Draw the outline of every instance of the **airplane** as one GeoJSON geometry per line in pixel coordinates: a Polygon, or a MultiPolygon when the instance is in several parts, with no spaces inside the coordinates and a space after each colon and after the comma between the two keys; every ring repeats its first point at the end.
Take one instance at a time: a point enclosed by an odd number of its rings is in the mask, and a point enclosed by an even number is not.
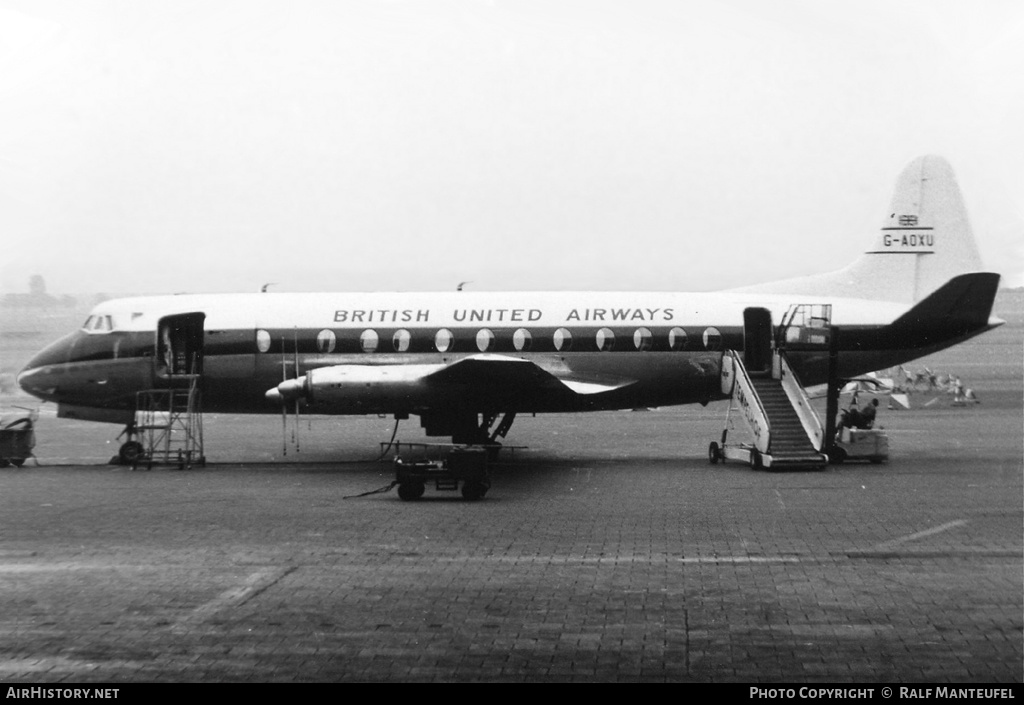
{"type": "Polygon", "coordinates": [[[716,292],[694,293],[584,291],[573,292],[277,293],[169,295],[108,300],[94,307],[82,327],[37,353],[17,377],[22,389],[43,400],[56,403],[59,417],[125,424],[130,439],[121,449],[126,461],[141,449],[131,438],[140,391],[172,387],[189,378],[200,385],[203,412],[277,414],[285,407],[313,414],[418,416],[427,436],[450,437],[453,444],[498,444],[518,414],[630,409],[710,402],[732,398],[737,360],[753,370],[770,368],[773,349],[784,348],[789,367],[803,385],[816,385],[907,362],[967,340],[1004,323],[991,314],[1000,275],[984,271],[953,171],[945,159],[930,155],[913,160],[899,176],[890,206],[866,253],[840,271],[716,292]]]}

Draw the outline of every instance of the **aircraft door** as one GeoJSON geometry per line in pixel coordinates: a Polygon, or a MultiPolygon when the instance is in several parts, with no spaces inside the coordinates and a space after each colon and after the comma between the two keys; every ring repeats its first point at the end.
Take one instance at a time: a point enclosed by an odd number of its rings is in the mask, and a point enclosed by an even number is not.
{"type": "Polygon", "coordinates": [[[202,375],[203,359],[204,325],[205,313],[186,313],[163,317],[158,321],[155,363],[155,372],[158,378],[167,379],[193,374],[202,375]]]}
{"type": "Polygon", "coordinates": [[[831,304],[796,304],[791,306],[783,318],[777,343],[778,347],[793,350],[817,350],[826,351],[830,348],[831,332],[831,304]]]}
{"type": "Polygon", "coordinates": [[[764,308],[745,308],[744,313],[744,364],[749,373],[770,372],[772,363],[772,327],[771,312],[764,308]]]}

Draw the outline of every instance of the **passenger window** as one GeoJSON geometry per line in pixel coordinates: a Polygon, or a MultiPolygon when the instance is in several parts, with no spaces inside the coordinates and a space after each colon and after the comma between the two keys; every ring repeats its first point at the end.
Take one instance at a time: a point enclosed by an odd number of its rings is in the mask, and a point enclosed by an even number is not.
{"type": "Polygon", "coordinates": [[[703,343],[706,350],[717,350],[721,347],[722,339],[721,335],[718,329],[714,327],[708,327],[703,333],[703,343]]]}
{"type": "Polygon", "coordinates": [[[571,350],[572,344],[572,334],[567,328],[559,328],[554,332],[553,339],[553,343],[556,350],[562,352],[571,350]]]}
{"type": "Polygon", "coordinates": [[[271,346],[271,337],[269,332],[260,328],[256,333],[256,342],[257,348],[260,353],[265,353],[269,351],[271,346]]]}
{"type": "Polygon", "coordinates": [[[324,328],[317,336],[317,348],[320,353],[330,353],[334,351],[336,344],[336,337],[333,331],[324,328]]]}
{"type": "Polygon", "coordinates": [[[400,329],[393,334],[393,347],[396,352],[405,352],[409,350],[411,339],[411,335],[409,331],[405,329],[400,329]]]}
{"type": "Polygon", "coordinates": [[[597,331],[595,340],[598,350],[603,351],[611,351],[614,346],[614,333],[608,328],[602,328],[597,331]]]}
{"type": "Polygon", "coordinates": [[[532,343],[532,335],[527,329],[521,328],[516,330],[513,336],[513,343],[515,350],[522,352],[530,350],[532,343]]]}
{"type": "Polygon", "coordinates": [[[443,353],[449,351],[451,348],[453,343],[454,337],[451,331],[447,329],[441,329],[437,331],[434,341],[436,350],[443,353]]]}
{"type": "Polygon", "coordinates": [[[684,349],[687,341],[687,336],[685,332],[682,328],[677,327],[670,329],[668,340],[669,348],[674,351],[679,351],[684,349]]]}
{"type": "Polygon", "coordinates": [[[493,348],[494,340],[494,335],[492,331],[488,329],[480,329],[476,336],[476,345],[481,352],[486,352],[493,348]]]}
{"type": "Polygon", "coordinates": [[[633,339],[635,348],[639,351],[646,351],[651,349],[653,345],[653,337],[651,331],[647,328],[643,327],[637,329],[634,333],[633,339]]]}
{"type": "Polygon", "coordinates": [[[375,330],[367,329],[362,332],[360,336],[360,342],[361,350],[366,353],[371,353],[377,351],[379,344],[379,337],[375,330]]]}

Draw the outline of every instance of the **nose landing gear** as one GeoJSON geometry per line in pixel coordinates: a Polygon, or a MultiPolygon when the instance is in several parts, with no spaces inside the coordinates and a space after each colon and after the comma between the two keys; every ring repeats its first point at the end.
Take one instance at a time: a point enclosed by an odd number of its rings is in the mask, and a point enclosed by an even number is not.
{"type": "Polygon", "coordinates": [[[121,465],[132,466],[138,463],[144,451],[142,444],[137,441],[129,440],[120,447],[117,457],[121,465]]]}

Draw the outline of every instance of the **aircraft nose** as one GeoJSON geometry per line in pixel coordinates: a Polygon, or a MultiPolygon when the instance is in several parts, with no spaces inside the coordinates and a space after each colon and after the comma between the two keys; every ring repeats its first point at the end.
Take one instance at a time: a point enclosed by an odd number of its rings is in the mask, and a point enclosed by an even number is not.
{"type": "Polygon", "coordinates": [[[49,399],[54,394],[56,387],[53,374],[40,367],[34,367],[28,366],[19,373],[17,379],[18,385],[27,393],[33,396],[43,399],[49,399]]]}
{"type": "Polygon", "coordinates": [[[57,385],[57,375],[63,370],[63,366],[68,362],[76,340],[76,334],[71,334],[49,345],[34,356],[26,365],[18,375],[17,382],[24,391],[32,395],[45,400],[53,400],[57,385]]]}

